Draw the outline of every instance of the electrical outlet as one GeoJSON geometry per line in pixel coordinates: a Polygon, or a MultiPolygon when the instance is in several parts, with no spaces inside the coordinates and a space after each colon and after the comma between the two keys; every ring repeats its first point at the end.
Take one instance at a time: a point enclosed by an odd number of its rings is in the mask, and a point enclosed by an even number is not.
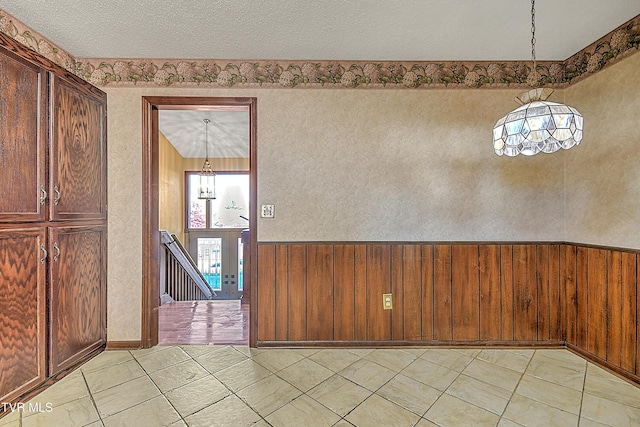
{"type": "Polygon", "coordinates": [[[386,310],[391,310],[392,308],[392,294],[388,293],[390,294],[383,294],[383,309],[386,310]]]}
{"type": "Polygon", "coordinates": [[[275,205],[262,205],[261,208],[261,217],[264,218],[274,218],[275,216],[275,205]]]}

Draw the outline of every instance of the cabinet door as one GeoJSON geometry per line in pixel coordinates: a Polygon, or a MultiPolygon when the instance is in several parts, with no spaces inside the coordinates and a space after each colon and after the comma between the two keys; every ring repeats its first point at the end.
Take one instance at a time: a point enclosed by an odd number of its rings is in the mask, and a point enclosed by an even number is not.
{"type": "Polygon", "coordinates": [[[35,228],[0,230],[0,402],[9,402],[46,379],[46,278],[45,229],[35,228]]]}
{"type": "Polygon", "coordinates": [[[106,226],[88,226],[50,227],[49,236],[50,281],[49,290],[50,312],[50,371],[52,375],[73,364],[106,342],[106,226]]]}
{"type": "Polygon", "coordinates": [[[72,82],[55,75],[51,74],[51,131],[50,178],[49,190],[51,194],[50,213],[50,220],[99,219],[106,219],[106,94],[83,82],[72,82]]]}
{"type": "Polygon", "coordinates": [[[0,48],[0,184],[2,188],[2,197],[0,197],[0,222],[43,221],[45,216],[45,182],[47,119],[47,75],[42,69],[23,60],[0,48]]]}

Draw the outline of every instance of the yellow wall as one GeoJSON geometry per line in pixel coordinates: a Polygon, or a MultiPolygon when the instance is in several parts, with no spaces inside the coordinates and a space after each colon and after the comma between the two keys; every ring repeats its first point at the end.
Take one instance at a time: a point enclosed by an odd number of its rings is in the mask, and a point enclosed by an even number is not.
{"type": "Polygon", "coordinates": [[[585,136],[581,146],[551,155],[509,158],[494,155],[491,142],[491,130],[496,120],[517,106],[512,100],[518,90],[336,90],[132,88],[105,88],[109,96],[109,302],[109,341],[140,339],[141,293],[141,163],[141,96],[255,96],[258,100],[258,204],[276,204],[276,219],[258,219],[258,241],[374,241],[378,240],[457,241],[574,241],[640,248],[640,234],[634,231],[640,221],[636,198],[639,193],[637,133],[632,127],[638,106],[638,54],[567,90],[555,92],[553,100],[565,98],[585,114],[585,136]],[[616,127],[604,121],[618,114],[631,121],[629,126],[616,119],[616,127]],[[593,209],[604,209],[604,214],[595,219],[593,209]],[[565,195],[565,157],[567,161],[567,189],[565,195]],[[616,196],[608,195],[614,185],[616,196]],[[615,182],[606,176],[614,172],[615,182]],[[604,137],[607,129],[615,135],[604,137]]]}
{"type": "Polygon", "coordinates": [[[160,212],[159,217],[159,225],[161,230],[166,230],[177,236],[181,242],[185,242],[184,235],[184,169],[183,165],[184,159],[162,133],[159,133],[159,208],[160,212]]]}

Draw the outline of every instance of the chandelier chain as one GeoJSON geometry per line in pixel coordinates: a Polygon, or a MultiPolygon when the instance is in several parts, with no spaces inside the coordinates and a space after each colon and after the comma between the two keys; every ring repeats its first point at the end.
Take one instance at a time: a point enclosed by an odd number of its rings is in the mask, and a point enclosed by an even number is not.
{"type": "Polygon", "coordinates": [[[536,28],[535,25],[535,0],[531,0],[531,36],[532,34],[531,41],[531,50],[532,58],[534,66],[534,71],[536,68],[536,59],[535,42],[536,44],[535,33],[536,28]]]}

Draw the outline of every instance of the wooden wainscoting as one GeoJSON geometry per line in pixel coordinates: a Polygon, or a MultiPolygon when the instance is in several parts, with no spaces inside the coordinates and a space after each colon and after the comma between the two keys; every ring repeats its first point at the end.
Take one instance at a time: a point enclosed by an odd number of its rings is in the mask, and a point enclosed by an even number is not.
{"type": "Polygon", "coordinates": [[[260,243],[258,247],[257,320],[257,342],[259,346],[352,346],[417,345],[566,346],[589,359],[640,384],[640,341],[638,337],[640,264],[640,251],[567,243],[315,243],[260,243]],[[382,297],[385,292],[393,295],[393,310],[384,310],[382,297]]]}

